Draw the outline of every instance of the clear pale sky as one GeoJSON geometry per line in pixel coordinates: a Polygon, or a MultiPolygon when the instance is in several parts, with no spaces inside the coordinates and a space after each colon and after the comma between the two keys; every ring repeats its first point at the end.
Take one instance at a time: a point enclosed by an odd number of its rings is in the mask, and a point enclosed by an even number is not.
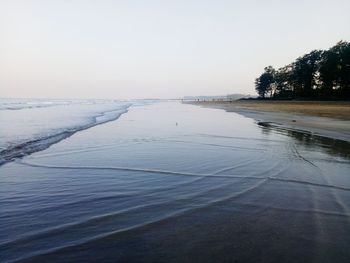
{"type": "Polygon", "coordinates": [[[223,95],[231,93],[254,93],[254,80],[262,71],[265,66],[272,65],[277,68],[291,62],[299,56],[314,49],[327,49],[340,40],[350,41],[350,0],[344,0],[254,0],[229,1],[219,0],[183,0],[171,1],[141,0],[112,1],[102,0],[0,0],[0,97],[93,98],[168,98],[189,95],[223,95]]]}

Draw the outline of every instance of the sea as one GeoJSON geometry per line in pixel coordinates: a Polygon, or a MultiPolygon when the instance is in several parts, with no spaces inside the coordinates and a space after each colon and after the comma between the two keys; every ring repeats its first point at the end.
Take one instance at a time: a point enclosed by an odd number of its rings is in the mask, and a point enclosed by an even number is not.
{"type": "Polygon", "coordinates": [[[310,132],[271,126],[233,112],[200,107],[174,100],[110,100],[0,99],[0,262],[350,262],[350,142],[323,137],[310,132]]]}

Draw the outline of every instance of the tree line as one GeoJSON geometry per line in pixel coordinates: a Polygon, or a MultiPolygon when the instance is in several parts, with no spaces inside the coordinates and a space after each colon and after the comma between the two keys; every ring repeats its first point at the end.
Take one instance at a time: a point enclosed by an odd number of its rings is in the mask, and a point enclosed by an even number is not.
{"type": "Polygon", "coordinates": [[[345,41],[340,41],[334,46],[327,50],[314,50],[298,58],[290,64],[276,70],[271,66],[265,67],[264,71],[255,81],[255,87],[260,98],[287,99],[308,99],[331,100],[350,100],[350,43],[345,41]]]}

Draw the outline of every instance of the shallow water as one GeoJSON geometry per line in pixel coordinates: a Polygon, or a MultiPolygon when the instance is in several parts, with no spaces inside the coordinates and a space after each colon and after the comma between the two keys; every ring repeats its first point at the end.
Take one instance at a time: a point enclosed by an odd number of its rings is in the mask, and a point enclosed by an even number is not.
{"type": "Polygon", "coordinates": [[[308,134],[259,125],[253,120],[237,114],[214,109],[207,109],[175,102],[164,102],[148,105],[131,106],[119,119],[80,131],[43,151],[37,152],[0,167],[0,230],[0,252],[1,262],[17,261],[52,262],[102,261],[107,262],[350,262],[350,224],[350,148],[348,143],[318,137],[308,134]]]}

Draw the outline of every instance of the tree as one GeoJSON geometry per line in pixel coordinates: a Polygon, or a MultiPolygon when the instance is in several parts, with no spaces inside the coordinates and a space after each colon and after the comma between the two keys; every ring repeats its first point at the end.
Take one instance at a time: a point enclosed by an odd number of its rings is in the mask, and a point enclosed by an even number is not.
{"type": "Polygon", "coordinates": [[[345,99],[350,99],[350,42],[339,41],[336,45],[325,52],[322,58],[320,65],[320,79],[322,83],[322,95],[325,96],[341,97],[345,99]]]}
{"type": "Polygon", "coordinates": [[[260,97],[265,98],[268,93],[269,93],[270,97],[272,97],[274,93],[276,87],[275,86],[275,81],[274,77],[275,73],[275,69],[271,66],[267,67],[265,67],[264,72],[264,73],[260,75],[260,77],[255,80],[255,88],[260,97]]]}
{"type": "Polygon", "coordinates": [[[293,68],[293,67],[292,63],[288,65],[283,67],[277,70],[275,74],[276,88],[275,96],[279,98],[285,98],[292,99],[294,96],[293,92],[294,88],[291,84],[291,76],[293,68]]]}
{"type": "Polygon", "coordinates": [[[293,63],[292,70],[290,77],[290,81],[292,86],[293,86],[294,94],[298,97],[310,98],[315,96],[314,90],[318,88],[317,84],[318,82],[317,77],[317,73],[319,69],[319,63],[321,60],[323,51],[315,50],[299,58],[293,63]]]}
{"type": "Polygon", "coordinates": [[[340,41],[336,45],[325,51],[321,50],[315,50],[298,58],[292,63],[283,67],[276,71],[272,66],[266,67],[260,77],[255,80],[255,84],[256,90],[260,97],[264,98],[267,96],[275,98],[284,98],[291,99],[295,98],[318,99],[346,99],[350,100],[350,42],[340,41]]]}

